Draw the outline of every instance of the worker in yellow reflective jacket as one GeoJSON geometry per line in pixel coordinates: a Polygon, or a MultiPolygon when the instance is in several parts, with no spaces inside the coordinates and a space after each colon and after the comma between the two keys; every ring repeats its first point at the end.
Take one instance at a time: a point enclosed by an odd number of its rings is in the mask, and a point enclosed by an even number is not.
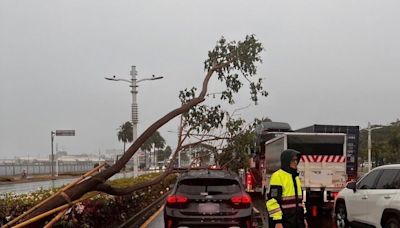
{"type": "Polygon", "coordinates": [[[307,228],[308,226],[305,215],[306,209],[302,197],[302,190],[300,181],[297,170],[297,166],[300,160],[300,152],[290,149],[289,149],[282,152],[281,157],[281,169],[273,173],[270,179],[268,197],[266,204],[269,216],[269,228],[307,228]]]}

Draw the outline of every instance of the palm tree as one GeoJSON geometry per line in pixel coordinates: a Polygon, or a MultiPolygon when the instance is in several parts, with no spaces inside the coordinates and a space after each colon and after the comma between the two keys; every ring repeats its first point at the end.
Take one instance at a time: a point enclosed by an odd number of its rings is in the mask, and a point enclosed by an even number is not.
{"type": "Polygon", "coordinates": [[[133,127],[131,122],[127,121],[127,122],[121,125],[118,130],[117,136],[119,141],[122,141],[124,144],[124,148],[123,150],[125,154],[126,143],[128,142],[132,142],[133,140],[133,127]]]}
{"type": "MultiPolygon", "coordinates": [[[[145,160],[147,164],[147,155],[146,151],[149,151],[150,153],[154,143],[154,148],[159,150],[164,148],[166,143],[164,138],[160,135],[159,131],[156,131],[150,138],[145,141],[141,147],[142,150],[145,151],[145,160]]],[[[156,160],[155,157],[156,156],[154,152],[153,157],[154,162],[156,160]]],[[[157,166],[157,164],[154,165],[157,166]]]]}
{"type": "Polygon", "coordinates": [[[165,146],[167,147],[163,150],[158,151],[161,152],[158,155],[158,160],[161,161],[166,161],[164,160],[168,159],[172,152],[172,150],[170,146],[165,146]]]}

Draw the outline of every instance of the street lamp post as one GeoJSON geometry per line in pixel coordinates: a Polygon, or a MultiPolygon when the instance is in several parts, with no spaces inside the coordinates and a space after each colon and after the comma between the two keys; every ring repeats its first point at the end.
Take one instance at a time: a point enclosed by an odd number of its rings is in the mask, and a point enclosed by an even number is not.
{"type": "MultiPolygon", "coordinates": [[[[106,80],[117,81],[121,81],[130,83],[131,91],[132,95],[131,116],[133,136],[133,143],[137,138],[137,126],[139,117],[138,116],[138,110],[137,97],[138,89],[137,91],[138,84],[139,82],[149,80],[156,80],[164,78],[161,76],[157,77],[153,76],[154,77],[137,80],[137,75],[136,66],[132,66],[130,72],[131,78],[130,80],[121,78],[116,78],[115,74],[112,78],[105,77],[106,80]]],[[[136,153],[133,157],[133,174],[135,178],[137,176],[138,166],[138,156],[136,153]]]]}
{"type": "Polygon", "coordinates": [[[371,140],[371,131],[374,130],[382,128],[383,127],[377,127],[371,128],[371,125],[369,121],[368,124],[368,129],[367,127],[368,133],[368,172],[370,171],[372,167],[371,156],[371,149],[372,145],[371,140]]]}
{"type": "MultiPolygon", "coordinates": [[[[75,136],[75,130],[57,130],[55,131],[51,131],[51,155],[50,159],[51,171],[51,176],[53,180],[54,178],[54,153],[53,148],[54,136],[75,136]]],[[[57,177],[58,175],[58,157],[57,159],[57,177]]]]}

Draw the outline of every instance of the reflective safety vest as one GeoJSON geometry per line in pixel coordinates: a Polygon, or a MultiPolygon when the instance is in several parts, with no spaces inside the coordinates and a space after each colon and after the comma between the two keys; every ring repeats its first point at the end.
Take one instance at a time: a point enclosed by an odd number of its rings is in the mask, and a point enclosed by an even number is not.
{"type": "Polygon", "coordinates": [[[306,211],[304,203],[302,199],[302,192],[301,183],[298,175],[293,175],[281,169],[273,173],[270,179],[270,186],[268,195],[268,199],[266,205],[270,219],[274,224],[278,223],[282,223],[284,227],[304,227],[304,220],[306,211]]]}

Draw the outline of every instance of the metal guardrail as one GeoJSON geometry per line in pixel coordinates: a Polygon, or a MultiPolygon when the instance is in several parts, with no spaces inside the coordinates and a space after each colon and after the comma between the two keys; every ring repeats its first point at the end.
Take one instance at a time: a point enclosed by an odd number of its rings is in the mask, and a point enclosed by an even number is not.
{"type": "Polygon", "coordinates": [[[126,221],[121,225],[117,228],[139,227],[142,223],[143,224],[145,220],[158,210],[159,206],[160,208],[164,202],[165,198],[171,193],[171,190],[162,195],[162,196],[140,211],[134,215],[126,221]]]}
{"type": "MultiPolygon", "coordinates": [[[[24,171],[27,175],[42,174],[51,174],[51,165],[47,163],[30,163],[28,164],[0,164],[0,176],[20,176],[24,171]]],[[[58,173],[63,174],[61,173],[81,172],[85,172],[91,170],[97,162],[75,162],[73,163],[58,163],[58,173]]],[[[57,169],[57,167],[55,164],[54,168],[57,169]]]]}

